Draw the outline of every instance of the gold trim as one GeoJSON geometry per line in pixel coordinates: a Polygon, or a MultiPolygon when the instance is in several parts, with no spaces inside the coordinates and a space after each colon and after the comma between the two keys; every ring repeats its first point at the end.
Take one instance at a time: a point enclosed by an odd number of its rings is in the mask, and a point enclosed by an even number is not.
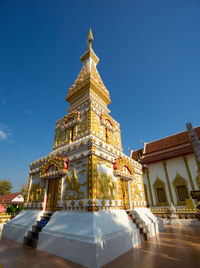
{"type": "Polygon", "coordinates": [[[165,183],[158,177],[156,177],[156,179],[153,185],[154,190],[156,199],[156,206],[169,206],[168,198],[167,196],[165,183]],[[157,189],[160,189],[158,188],[162,188],[164,191],[166,199],[166,202],[159,202],[157,194],[157,189]]]}
{"type": "Polygon", "coordinates": [[[151,186],[149,173],[149,169],[147,167],[146,169],[147,173],[147,177],[149,189],[151,201],[151,205],[154,206],[154,204],[152,192],[151,186]]]}
{"type": "Polygon", "coordinates": [[[169,178],[167,167],[167,165],[166,161],[163,161],[163,165],[164,169],[167,182],[169,192],[171,201],[174,206],[174,201],[172,193],[172,191],[169,178]]]}
{"type": "Polygon", "coordinates": [[[116,170],[118,170],[122,172],[123,172],[123,168],[125,167],[128,168],[128,169],[130,173],[130,174],[134,176],[135,174],[135,170],[133,166],[129,161],[128,159],[124,158],[117,158],[116,161],[116,170]]]}
{"type": "Polygon", "coordinates": [[[28,184],[27,188],[26,193],[24,197],[24,203],[27,203],[28,201],[28,197],[30,190],[30,185],[32,176],[30,174],[29,177],[28,184]]]}
{"type": "Polygon", "coordinates": [[[184,163],[187,171],[188,176],[190,181],[191,187],[194,192],[195,189],[194,184],[191,173],[189,166],[187,157],[185,156],[183,156],[184,163]]]}
{"type": "Polygon", "coordinates": [[[196,180],[197,184],[200,190],[200,175],[197,175],[196,180]]]}
{"type": "Polygon", "coordinates": [[[177,189],[177,186],[185,186],[186,188],[187,193],[188,197],[188,199],[190,199],[190,195],[189,193],[187,180],[183,177],[177,172],[177,174],[173,181],[173,185],[175,190],[177,201],[177,205],[184,206],[182,205],[186,205],[186,199],[185,201],[181,201],[180,202],[178,193],[177,189]]]}
{"type": "Polygon", "coordinates": [[[146,184],[144,183],[143,182],[144,187],[144,191],[146,202],[147,200],[147,205],[150,205],[148,197],[148,189],[146,184]]]}
{"type": "Polygon", "coordinates": [[[97,174],[98,174],[97,170],[98,158],[93,154],[92,154],[88,156],[87,167],[87,198],[90,199],[96,199],[97,195],[97,174]]]}

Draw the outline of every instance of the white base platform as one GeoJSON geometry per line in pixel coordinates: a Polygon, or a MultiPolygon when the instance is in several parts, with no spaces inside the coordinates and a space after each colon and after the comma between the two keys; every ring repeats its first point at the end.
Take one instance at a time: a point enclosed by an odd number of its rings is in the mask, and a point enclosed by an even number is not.
{"type": "Polygon", "coordinates": [[[43,229],[39,235],[38,248],[47,252],[86,266],[94,268],[99,267],[111,261],[141,243],[139,231],[129,218],[126,212],[122,210],[116,211],[103,211],[90,213],[86,212],[58,212],[54,213],[49,222],[43,229]]]}
{"type": "Polygon", "coordinates": [[[27,235],[29,230],[31,230],[32,225],[34,225],[37,220],[39,220],[43,212],[42,211],[30,210],[23,210],[14,218],[5,224],[4,224],[2,233],[2,237],[5,237],[23,244],[24,239],[24,235],[25,237],[27,235]]]}
{"type": "Polygon", "coordinates": [[[160,232],[164,231],[164,227],[163,220],[153,215],[149,208],[135,208],[134,211],[135,215],[139,218],[147,225],[150,237],[154,236],[155,235],[160,232]]]}
{"type": "Polygon", "coordinates": [[[200,221],[199,221],[196,219],[164,219],[163,221],[165,225],[174,225],[185,226],[183,225],[188,226],[199,226],[200,228],[200,221]]]}

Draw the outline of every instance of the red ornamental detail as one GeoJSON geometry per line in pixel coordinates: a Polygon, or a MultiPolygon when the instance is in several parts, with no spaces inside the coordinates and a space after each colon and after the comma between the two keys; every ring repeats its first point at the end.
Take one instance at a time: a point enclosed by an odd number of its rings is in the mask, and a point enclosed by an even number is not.
{"type": "Polygon", "coordinates": [[[116,158],[115,161],[113,164],[113,170],[116,170],[117,168],[116,158]]]}
{"type": "Polygon", "coordinates": [[[40,177],[46,176],[47,174],[47,173],[52,166],[55,166],[57,168],[58,172],[63,172],[63,170],[68,170],[68,166],[67,159],[62,157],[57,156],[55,157],[54,157],[48,160],[47,161],[41,168],[40,171],[40,177]]]}
{"type": "Polygon", "coordinates": [[[66,119],[65,124],[65,125],[69,122],[67,121],[74,120],[75,119],[80,120],[80,112],[74,111],[71,112],[71,113],[66,116],[65,117],[65,121],[66,119]]]}
{"type": "Polygon", "coordinates": [[[68,170],[68,164],[66,158],[64,158],[64,170],[68,170]]]}
{"type": "Polygon", "coordinates": [[[133,166],[127,159],[123,158],[117,158],[116,160],[115,158],[115,163],[113,165],[113,170],[118,170],[122,172],[123,172],[123,169],[124,167],[127,168],[127,169],[131,175],[134,175],[135,173],[134,167],[133,166]]]}

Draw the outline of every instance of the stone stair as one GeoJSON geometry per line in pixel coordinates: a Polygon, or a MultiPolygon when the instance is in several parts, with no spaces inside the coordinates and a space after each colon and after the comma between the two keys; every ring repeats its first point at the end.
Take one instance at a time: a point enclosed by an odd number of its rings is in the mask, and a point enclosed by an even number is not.
{"type": "Polygon", "coordinates": [[[54,213],[48,212],[43,214],[41,218],[39,222],[38,220],[35,225],[32,226],[32,231],[29,231],[27,236],[24,237],[24,244],[30,246],[34,248],[37,248],[38,239],[39,235],[39,231],[40,233],[42,229],[47,224],[53,214],[54,213]]]}
{"type": "Polygon", "coordinates": [[[139,218],[135,216],[135,214],[133,210],[129,210],[131,211],[126,211],[128,215],[131,220],[136,226],[139,230],[141,238],[141,241],[146,241],[150,239],[149,233],[147,225],[145,225],[144,221],[143,221],[139,218]]]}

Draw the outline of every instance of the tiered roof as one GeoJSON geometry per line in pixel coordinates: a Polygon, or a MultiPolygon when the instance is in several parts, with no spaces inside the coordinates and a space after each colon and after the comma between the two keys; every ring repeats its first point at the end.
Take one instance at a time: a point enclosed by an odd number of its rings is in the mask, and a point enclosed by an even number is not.
{"type": "MultiPolygon", "coordinates": [[[[147,143],[143,146],[146,148],[133,151],[131,156],[134,160],[138,161],[142,164],[155,162],[171,158],[176,157],[190,153],[193,153],[193,149],[189,139],[189,135],[187,131],[183,131],[185,132],[178,133],[174,135],[155,141],[148,143],[147,143]]],[[[200,126],[195,128],[194,129],[196,134],[200,139],[200,126]]]]}
{"type": "Polygon", "coordinates": [[[83,93],[87,93],[91,89],[107,104],[111,103],[110,99],[109,92],[105,86],[100,76],[96,67],[96,64],[97,66],[99,60],[92,48],[93,36],[90,28],[90,30],[88,36],[88,47],[85,53],[80,58],[82,63],[84,64],[77,78],[74,83],[69,89],[66,99],[70,103],[77,97],[81,94],[83,93]]]}

